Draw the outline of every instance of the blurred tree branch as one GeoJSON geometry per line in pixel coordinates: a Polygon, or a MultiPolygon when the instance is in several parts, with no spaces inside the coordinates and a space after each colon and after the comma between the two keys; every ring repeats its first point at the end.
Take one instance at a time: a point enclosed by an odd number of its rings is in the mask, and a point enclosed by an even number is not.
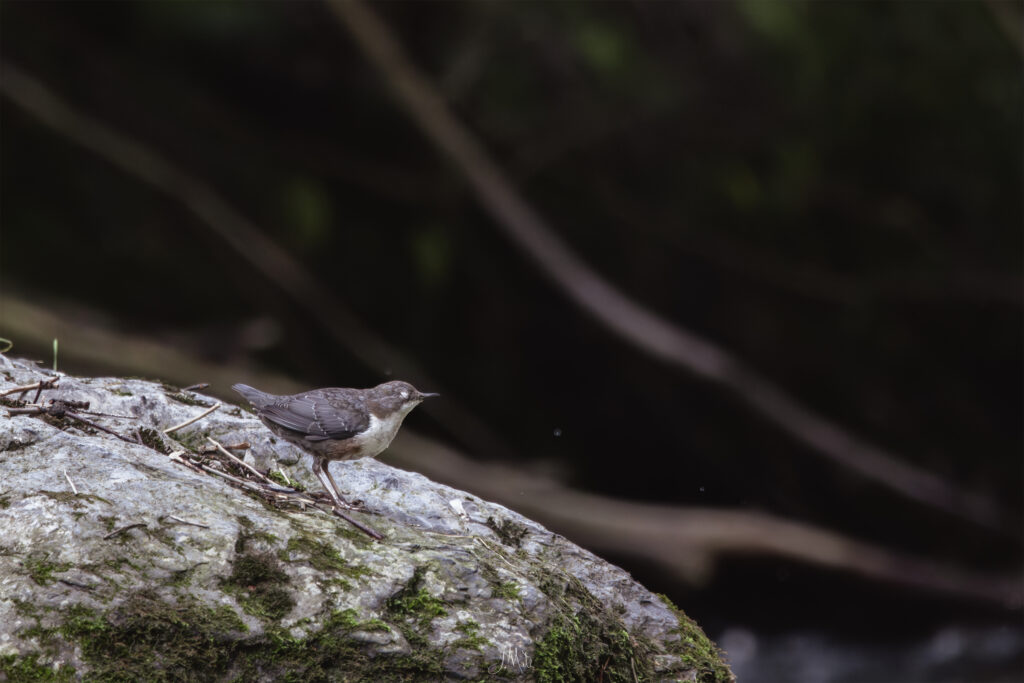
{"type": "Polygon", "coordinates": [[[998,28],[1012,45],[1020,52],[1022,58],[1024,58],[1024,12],[1022,3],[1017,0],[983,0],[998,28]]]}
{"type": "Polygon", "coordinates": [[[498,227],[517,245],[566,296],[612,331],[643,352],[727,388],[750,407],[819,454],[906,497],[992,529],[1006,531],[1011,525],[991,500],[980,494],[964,491],[939,476],[911,464],[812,410],[752,369],[724,349],[667,320],[621,292],[581,260],[519,194],[481,144],[455,116],[429,80],[412,64],[395,35],[366,4],[358,0],[327,0],[370,62],[379,70],[399,103],[439,150],[452,160],[498,227]]]}
{"type": "MultiPolygon", "coordinates": [[[[761,513],[641,503],[571,489],[550,478],[507,465],[480,462],[405,427],[382,459],[513,508],[590,549],[612,554],[649,560],[686,582],[699,586],[712,576],[717,562],[732,557],[767,556],[856,574],[865,578],[1007,607],[1020,607],[1022,589],[1016,577],[983,574],[896,552],[816,526],[761,513]]],[[[58,305],[43,307],[5,291],[3,298],[2,332],[22,346],[46,347],[57,331],[73,324],[74,336],[61,346],[64,363],[89,363],[113,369],[117,374],[162,375],[158,378],[183,385],[201,380],[212,384],[208,393],[232,402],[237,398],[226,390],[231,383],[242,380],[284,393],[300,390],[294,380],[245,367],[197,360],[166,344],[131,336],[89,321],[89,316],[74,320],[58,305]]]]}
{"type": "MultiPolygon", "coordinates": [[[[182,204],[247,262],[285,292],[341,345],[362,363],[381,372],[388,368],[396,375],[434,391],[443,391],[443,386],[431,378],[410,359],[363,324],[338,297],[324,287],[291,255],[235,210],[212,189],[167,161],[155,151],[102,123],[77,112],[40,81],[5,60],[0,62],[0,93],[51,128],[182,204]]],[[[497,456],[506,455],[507,448],[491,434],[489,428],[451,395],[446,395],[446,401],[427,407],[452,433],[480,452],[497,456]]]]}

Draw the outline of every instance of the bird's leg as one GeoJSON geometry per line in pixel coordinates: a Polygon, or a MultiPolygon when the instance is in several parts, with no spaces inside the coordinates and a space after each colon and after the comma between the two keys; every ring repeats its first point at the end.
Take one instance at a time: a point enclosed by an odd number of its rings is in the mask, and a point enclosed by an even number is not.
{"type": "Polygon", "coordinates": [[[356,509],[342,498],[340,492],[329,471],[329,467],[323,459],[319,458],[314,458],[313,467],[313,471],[332,500],[336,507],[351,510],[356,509]]]}
{"type": "Polygon", "coordinates": [[[334,502],[334,514],[340,517],[373,538],[379,540],[383,539],[382,535],[373,529],[362,524],[342,513],[339,508],[352,509],[352,507],[345,503],[341,498],[333,479],[330,474],[329,470],[321,458],[314,458],[313,467],[314,472],[327,492],[334,502]]]}

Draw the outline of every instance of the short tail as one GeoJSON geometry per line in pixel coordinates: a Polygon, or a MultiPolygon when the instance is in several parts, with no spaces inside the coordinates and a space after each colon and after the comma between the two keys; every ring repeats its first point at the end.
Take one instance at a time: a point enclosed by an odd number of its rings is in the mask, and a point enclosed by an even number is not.
{"type": "Polygon", "coordinates": [[[258,409],[260,409],[274,401],[277,397],[271,394],[266,393],[244,384],[234,384],[232,389],[243,396],[248,402],[258,409]]]}

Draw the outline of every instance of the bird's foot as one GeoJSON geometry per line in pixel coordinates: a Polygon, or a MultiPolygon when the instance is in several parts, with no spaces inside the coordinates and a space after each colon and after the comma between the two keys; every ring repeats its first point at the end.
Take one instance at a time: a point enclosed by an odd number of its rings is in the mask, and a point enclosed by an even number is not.
{"type": "Polygon", "coordinates": [[[318,500],[329,504],[337,509],[360,512],[365,510],[361,501],[355,501],[351,503],[343,499],[330,496],[329,493],[325,494],[322,493],[317,495],[318,500]]]}

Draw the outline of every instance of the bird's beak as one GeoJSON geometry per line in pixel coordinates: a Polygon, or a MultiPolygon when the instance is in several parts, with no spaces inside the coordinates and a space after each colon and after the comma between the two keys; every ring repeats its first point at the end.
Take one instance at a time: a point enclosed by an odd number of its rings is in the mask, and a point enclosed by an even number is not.
{"type": "Polygon", "coordinates": [[[438,393],[424,393],[420,392],[420,398],[423,399],[433,397],[438,397],[441,395],[438,393]]]}

